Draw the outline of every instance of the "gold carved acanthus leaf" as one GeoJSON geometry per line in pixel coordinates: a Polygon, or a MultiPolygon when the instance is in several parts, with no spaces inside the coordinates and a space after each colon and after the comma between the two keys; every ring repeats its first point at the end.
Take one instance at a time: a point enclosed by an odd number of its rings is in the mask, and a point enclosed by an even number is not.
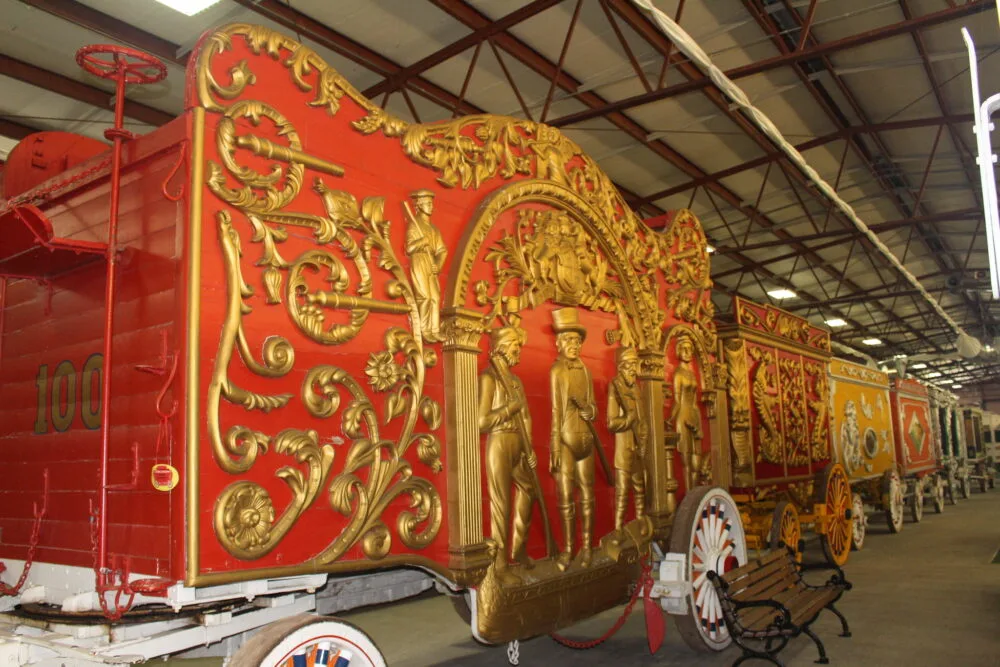
{"type": "Polygon", "coordinates": [[[797,358],[780,357],[778,361],[786,451],[784,455],[789,466],[807,465],[810,460],[809,443],[807,429],[805,388],[802,373],[802,361],[797,358]]]}
{"type": "Polygon", "coordinates": [[[780,406],[776,373],[776,357],[773,351],[751,346],[748,350],[751,358],[756,364],[753,374],[752,387],[753,404],[759,420],[758,429],[758,461],[779,464],[783,463],[784,435],[779,423],[778,411],[780,406]]]}

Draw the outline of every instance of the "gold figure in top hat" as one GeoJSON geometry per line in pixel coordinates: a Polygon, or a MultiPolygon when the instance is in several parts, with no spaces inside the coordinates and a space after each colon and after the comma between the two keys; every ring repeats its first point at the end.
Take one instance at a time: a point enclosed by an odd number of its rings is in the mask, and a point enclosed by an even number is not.
{"type": "Polygon", "coordinates": [[[679,434],[678,451],[682,455],[686,484],[688,491],[697,486],[701,464],[701,415],[697,401],[697,392],[698,384],[693,365],[694,343],[688,335],[682,333],[678,338],[676,346],[678,362],[673,379],[673,395],[674,399],[671,415],[675,430],[679,434]]]}
{"type": "Polygon", "coordinates": [[[429,190],[418,190],[410,194],[416,209],[415,213],[404,201],[404,207],[409,219],[405,237],[405,252],[410,258],[410,272],[420,319],[423,339],[429,342],[443,341],[440,331],[440,306],[441,296],[438,276],[442,270],[447,256],[447,249],[439,231],[431,221],[434,193],[429,190]]]}
{"type": "Polygon", "coordinates": [[[618,371],[609,388],[607,416],[608,430],[615,434],[615,453],[614,458],[615,480],[615,519],[616,541],[622,540],[629,489],[631,485],[634,494],[636,519],[642,519],[645,514],[645,470],[644,463],[648,429],[643,414],[638,385],[636,381],[639,368],[639,354],[631,347],[621,347],[616,350],[616,363],[618,371]]]}
{"type": "Polygon", "coordinates": [[[552,312],[557,347],[559,354],[550,371],[552,417],[550,470],[557,478],[559,497],[559,507],[564,529],[564,547],[556,561],[559,568],[565,571],[572,561],[576,503],[574,496],[574,487],[579,488],[580,495],[582,533],[581,566],[588,567],[592,557],[591,545],[595,504],[594,493],[595,445],[592,431],[588,423],[596,417],[592,376],[579,357],[586,330],[579,322],[577,311],[572,308],[563,308],[552,312]]]}

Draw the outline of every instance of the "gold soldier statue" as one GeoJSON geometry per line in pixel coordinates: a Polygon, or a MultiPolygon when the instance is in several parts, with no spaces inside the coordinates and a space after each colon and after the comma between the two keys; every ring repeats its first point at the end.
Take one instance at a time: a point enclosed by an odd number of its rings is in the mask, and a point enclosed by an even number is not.
{"type": "Polygon", "coordinates": [[[534,470],[538,461],[524,437],[530,433],[531,425],[526,398],[521,382],[510,370],[519,362],[525,332],[518,328],[507,326],[491,331],[491,363],[479,377],[478,427],[481,433],[487,433],[486,452],[486,470],[490,497],[491,535],[497,549],[495,564],[496,573],[502,583],[518,583],[519,577],[508,569],[508,547],[512,546],[512,558],[527,567],[532,567],[525,548],[531,516],[532,501],[540,499],[534,470]],[[513,508],[513,536],[508,542],[511,513],[511,484],[515,489],[513,508]]]}
{"type": "Polygon", "coordinates": [[[687,491],[698,485],[701,465],[701,415],[697,401],[697,391],[698,385],[692,361],[694,352],[694,344],[687,334],[680,334],[676,346],[679,362],[674,372],[673,385],[673,395],[674,401],[671,413],[671,419],[679,436],[678,450],[682,456],[687,491]]]}
{"type": "Polygon", "coordinates": [[[421,324],[422,337],[425,341],[434,342],[443,340],[440,331],[440,288],[438,276],[443,268],[447,254],[447,250],[439,231],[431,221],[434,193],[429,190],[419,190],[410,194],[416,209],[416,214],[404,203],[409,220],[405,237],[405,252],[410,258],[410,272],[421,324]]]}
{"type": "Polygon", "coordinates": [[[550,371],[552,418],[550,469],[558,483],[559,507],[564,529],[564,547],[557,559],[557,566],[565,572],[573,558],[573,539],[575,531],[575,509],[574,486],[580,489],[581,520],[582,526],[581,565],[588,568],[592,557],[591,545],[595,504],[594,495],[595,443],[589,423],[597,416],[591,374],[579,357],[586,331],[578,321],[577,311],[571,307],[553,311],[554,328],[559,354],[550,371]]]}
{"type": "Polygon", "coordinates": [[[636,518],[641,520],[645,515],[645,469],[644,465],[645,451],[648,434],[647,425],[642,413],[639,388],[636,382],[639,360],[638,354],[632,347],[619,347],[616,351],[616,363],[618,371],[609,388],[607,418],[608,430],[615,434],[615,453],[614,458],[615,480],[615,542],[620,542],[622,538],[630,484],[634,493],[636,518]]]}

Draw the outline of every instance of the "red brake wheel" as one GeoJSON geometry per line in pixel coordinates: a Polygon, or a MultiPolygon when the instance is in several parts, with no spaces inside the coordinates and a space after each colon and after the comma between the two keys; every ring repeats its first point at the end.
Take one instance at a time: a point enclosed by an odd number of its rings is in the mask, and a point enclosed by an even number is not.
{"type": "Polygon", "coordinates": [[[101,78],[117,79],[120,74],[128,84],[149,84],[159,82],[167,76],[166,64],[154,56],[138,50],[116,45],[102,44],[84,46],[76,52],[76,63],[85,70],[101,78]]]}

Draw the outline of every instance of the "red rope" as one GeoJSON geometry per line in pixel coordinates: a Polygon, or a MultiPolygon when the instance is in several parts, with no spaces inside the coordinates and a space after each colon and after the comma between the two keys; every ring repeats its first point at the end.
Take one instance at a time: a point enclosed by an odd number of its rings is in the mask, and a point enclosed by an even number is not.
{"type": "Polygon", "coordinates": [[[595,648],[609,639],[621,629],[629,617],[642,592],[647,598],[652,587],[651,568],[648,562],[648,558],[644,558],[642,562],[642,572],[630,599],[622,613],[610,629],[598,638],[587,641],[579,641],[570,639],[555,633],[549,634],[552,639],[565,647],[577,650],[586,650],[595,648]]]}

